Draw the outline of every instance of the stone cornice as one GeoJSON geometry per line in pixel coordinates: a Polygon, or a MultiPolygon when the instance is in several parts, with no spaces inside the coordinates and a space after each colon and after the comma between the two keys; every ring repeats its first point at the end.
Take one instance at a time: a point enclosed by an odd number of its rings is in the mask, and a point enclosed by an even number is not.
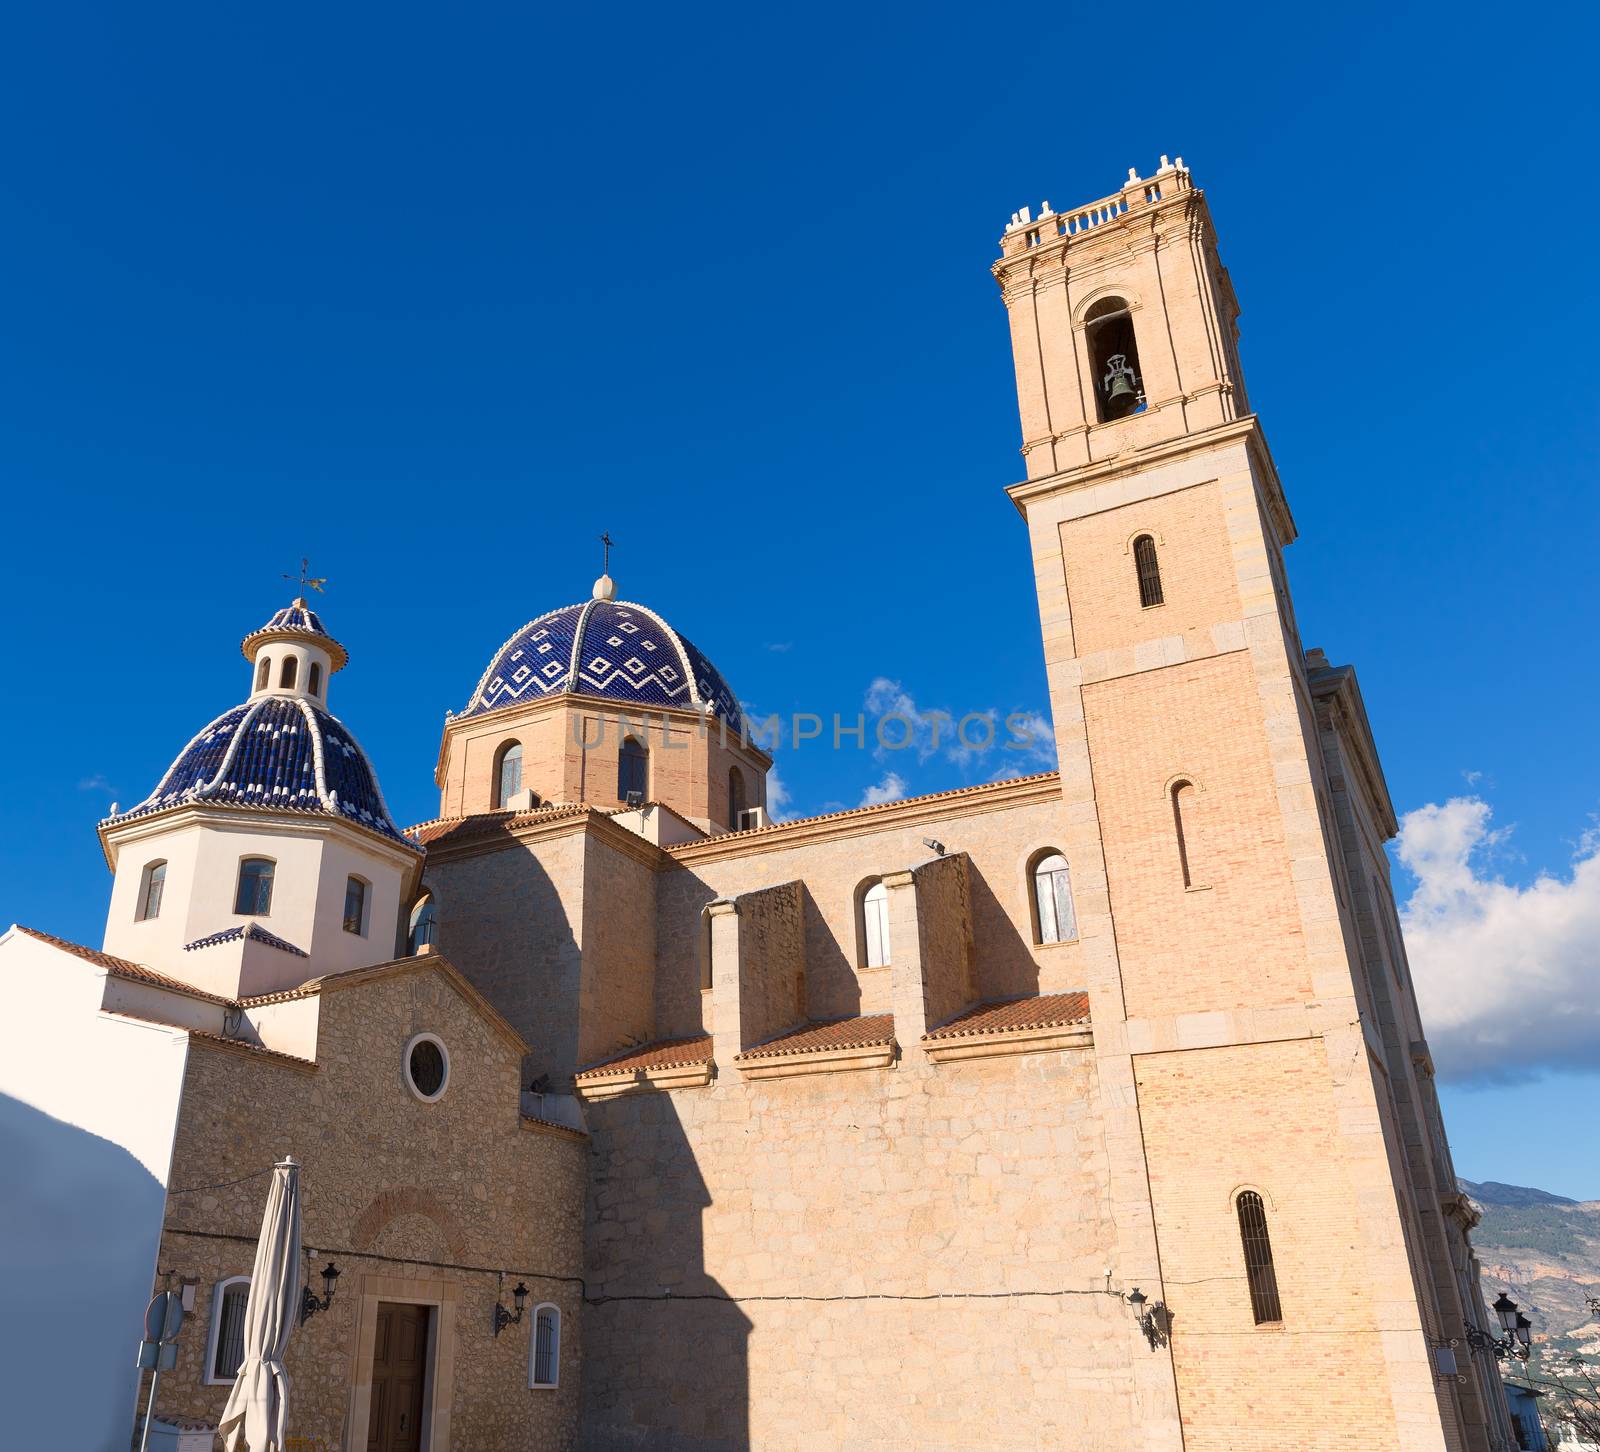
{"type": "Polygon", "coordinates": [[[922,1048],[927,1057],[935,1063],[1039,1052],[1093,1048],[1093,1028],[1087,1024],[1076,1025],[1043,1027],[1029,1030],[1007,1029],[985,1034],[975,1034],[953,1039],[931,1040],[924,1038],[922,1048]]]}
{"type": "Polygon", "coordinates": [[[745,1080],[764,1080],[822,1073],[893,1067],[897,1056],[897,1047],[893,1042],[885,1044],[827,1048],[766,1058],[744,1060],[742,1056],[735,1061],[740,1077],[745,1080]]]}
{"type": "Polygon", "coordinates": [[[1159,442],[1035,480],[1022,480],[1008,487],[1006,492],[1025,519],[1028,506],[1061,493],[1115,480],[1237,441],[1245,442],[1267,495],[1267,505],[1285,545],[1292,543],[1298,534],[1258,417],[1252,414],[1209,429],[1159,442]]]}
{"type": "Polygon", "coordinates": [[[955,816],[1014,809],[1023,805],[1060,800],[1060,774],[1052,772],[861,808],[678,845],[665,849],[665,855],[678,865],[686,866],[725,858],[750,856],[838,838],[906,828],[955,816]]]}
{"type": "Polygon", "coordinates": [[[1314,699],[1329,706],[1331,723],[1351,746],[1350,757],[1374,806],[1386,841],[1398,833],[1398,823],[1354,668],[1348,665],[1308,669],[1308,682],[1314,699]]]}
{"type": "Polygon", "coordinates": [[[584,1100],[597,1100],[631,1092],[703,1087],[710,1085],[714,1072],[714,1064],[707,1059],[700,1062],[636,1069],[626,1074],[583,1081],[575,1086],[576,1093],[584,1100]]]}
{"type": "Polygon", "coordinates": [[[188,825],[209,826],[224,830],[268,830],[286,835],[318,837],[340,829],[354,834],[368,850],[389,858],[404,871],[416,872],[421,848],[406,849],[389,837],[348,818],[317,811],[303,811],[238,803],[181,802],[100,825],[98,833],[108,867],[115,872],[117,852],[123,845],[188,825]]]}

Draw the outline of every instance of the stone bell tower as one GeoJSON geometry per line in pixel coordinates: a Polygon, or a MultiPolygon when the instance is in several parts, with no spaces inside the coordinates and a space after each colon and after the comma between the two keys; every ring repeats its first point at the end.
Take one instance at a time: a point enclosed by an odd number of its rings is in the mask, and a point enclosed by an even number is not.
{"type": "MultiPolygon", "coordinates": [[[[1205,201],[1181,161],[1085,206],[1014,213],[994,267],[1010,321],[1027,476],[1007,491],[1028,524],[1062,778],[1062,831],[1072,869],[1093,1015],[1121,1278],[1171,1310],[1171,1345],[1139,1363],[1136,1386],[1148,1448],[1334,1447],[1354,1424],[1385,1429],[1374,1440],[1406,1450],[1475,1445],[1456,1385],[1439,1380],[1430,1343],[1449,1319],[1417,1248],[1441,1190],[1408,1177],[1388,1079],[1411,1074],[1410,1062],[1384,1063],[1362,1027],[1373,1020],[1348,864],[1337,843],[1360,835],[1335,814],[1315,702],[1284,573],[1283,552],[1297,534],[1264,435],[1247,402],[1237,349],[1237,305],[1205,201]],[[1272,1301],[1258,1295],[1240,1225],[1261,1210],[1277,1274],[1272,1301]]],[[[1388,804],[1368,735],[1349,749],[1372,763],[1375,797],[1388,804]]],[[[1388,892],[1380,833],[1372,833],[1370,874],[1388,892]]]]}

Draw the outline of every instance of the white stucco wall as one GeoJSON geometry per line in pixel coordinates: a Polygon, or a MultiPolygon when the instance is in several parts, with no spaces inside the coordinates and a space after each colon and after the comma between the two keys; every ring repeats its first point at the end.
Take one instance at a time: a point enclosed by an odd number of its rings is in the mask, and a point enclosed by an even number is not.
{"type": "Polygon", "coordinates": [[[13,930],[0,937],[0,1021],[13,1028],[0,1063],[0,1147],[6,1166],[0,1177],[0,1280],[6,1287],[4,1316],[0,1316],[0,1393],[5,1405],[5,1445],[126,1452],[136,1386],[134,1355],[152,1282],[188,1042],[186,1032],[102,1013],[105,972],[82,959],[13,930]]]}
{"type": "Polygon", "coordinates": [[[396,933],[404,882],[413,865],[409,855],[329,818],[192,808],[119,826],[108,838],[116,865],[103,949],[224,996],[278,991],[320,975],[387,961],[396,956],[396,933]],[[234,912],[240,863],[246,857],[267,857],[276,865],[269,913],[243,916],[234,912]],[[309,960],[275,950],[244,952],[238,943],[185,952],[185,944],[252,922],[308,953],[309,960]],[[168,864],[160,915],[141,922],[137,916],[145,866],[163,858],[168,864]],[[369,886],[364,931],[357,935],[343,930],[344,892],[349,876],[361,877],[369,886]]]}

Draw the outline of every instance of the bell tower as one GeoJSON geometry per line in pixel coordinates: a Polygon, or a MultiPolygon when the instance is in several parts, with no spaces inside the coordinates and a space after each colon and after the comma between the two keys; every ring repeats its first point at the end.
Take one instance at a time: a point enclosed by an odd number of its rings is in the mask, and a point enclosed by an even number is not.
{"type": "Polygon", "coordinates": [[[1010,316],[1027,477],[1038,479],[1137,448],[1206,431],[1249,413],[1236,351],[1238,304],[1219,258],[1208,209],[1182,162],[1163,157],[1160,169],[1147,181],[1131,170],[1122,190],[1088,205],[1057,213],[1045,202],[1036,218],[1028,207],[1014,214],[1003,235],[996,271],[1010,316]]]}
{"type": "MultiPolygon", "coordinates": [[[[1389,1081],[1412,1073],[1410,1062],[1379,1062],[1362,1025],[1373,1020],[1350,874],[1388,883],[1379,830],[1365,833],[1337,814],[1316,716],[1323,684],[1307,672],[1282,559],[1297,533],[1262,428],[1249,410],[1237,347],[1239,310],[1203,195],[1180,159],[1085,206],[1013,213],[993,268],[1010,318],[1026,476],[1007,490],[1029,530],[1063,793],[1061,833],[1071,865],[1093,1021],[1120,1278],[1172,1312],[1171,1344],[1136,1365],[1145,1447],[1325,1446],[1319,1412],[1342,1383],[1339,1419],[1385,1428],[1384,1445],[1427,1452],[1473,1444],[1455,1386],[1437,1380],[1432,1349],[1444,1296],[1410,1259],[1441,1191],[1405,1179],[1389,1081]],[[1267,1225],[1281,1299],[1261,1297],[1240,1239],[1247,1212],[1267,1225]],[[1245,1438],[1263,1405],[1303,1409],[1245,1438]]],[[[1363,714],[1351,752],[1370,764],[1371,793],[1388,803],[1363,714]]]]}

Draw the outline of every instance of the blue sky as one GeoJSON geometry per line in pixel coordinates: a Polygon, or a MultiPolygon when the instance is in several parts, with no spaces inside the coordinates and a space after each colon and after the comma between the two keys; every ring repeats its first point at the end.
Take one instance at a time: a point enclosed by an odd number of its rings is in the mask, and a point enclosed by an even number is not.
{"type": "MultiPolygon", "coordinates": [[[[97,943],[108,884],[92,825],[112,800],[142,797],[189,734],[247,689],[236,641],[286,598],[280,575],[306,554],[331,581],[325,613],[354,656],[332,702],[371,751],[397,816],[431,816],[438,731],[503,638],[532,615],[586,594],[608,528],[621,592],[666,612],[761,711],[860,711],[873,689],[951,711],[1048,709],[1023,529],[1001,490],[1021,472],[1006,324],[988,266],[1015,207],[1086,200],[1180,152],[1208,193],[1243,309],[1243,361],[1303,535],[1289,559],[1305,640],[1357,665],[1400,811],[1467,800],[1418,856],[1438,994],[1473,962],[1446,1106],[1462,1172],[1600,1198],[1600,1141],[1573,1108],[1594,1095],[1591,830],[1600,795],[1594,655],[1596,300],[1592,10],[1399,7],[1043,8],[1002,22],[977,8],[343,7],[325,12],[76,4],[9,12],[0,51],[0,121],[13,142],[0,183],[0,429],[14,620],[0,754],[6,809],[0,915],[97,943]],[[1472,1033],[1502,1016],[1495,992],[1535,1010],[1532,1030],[1500,1056],[1472,1033]],[[1473,923],[1491,916],[1497,957],[1480,962],[1473,923]],[[1540,1023],[1574,1011],[1579,1027],[1547,1045],[1540,1023]],[[1524,1082],[1482,1087],[1503,1060],[1524,1082]]],[[[985,767],[937,756],[789,751],[779,761],[794,812],[957,784],[985,767]]]]}

